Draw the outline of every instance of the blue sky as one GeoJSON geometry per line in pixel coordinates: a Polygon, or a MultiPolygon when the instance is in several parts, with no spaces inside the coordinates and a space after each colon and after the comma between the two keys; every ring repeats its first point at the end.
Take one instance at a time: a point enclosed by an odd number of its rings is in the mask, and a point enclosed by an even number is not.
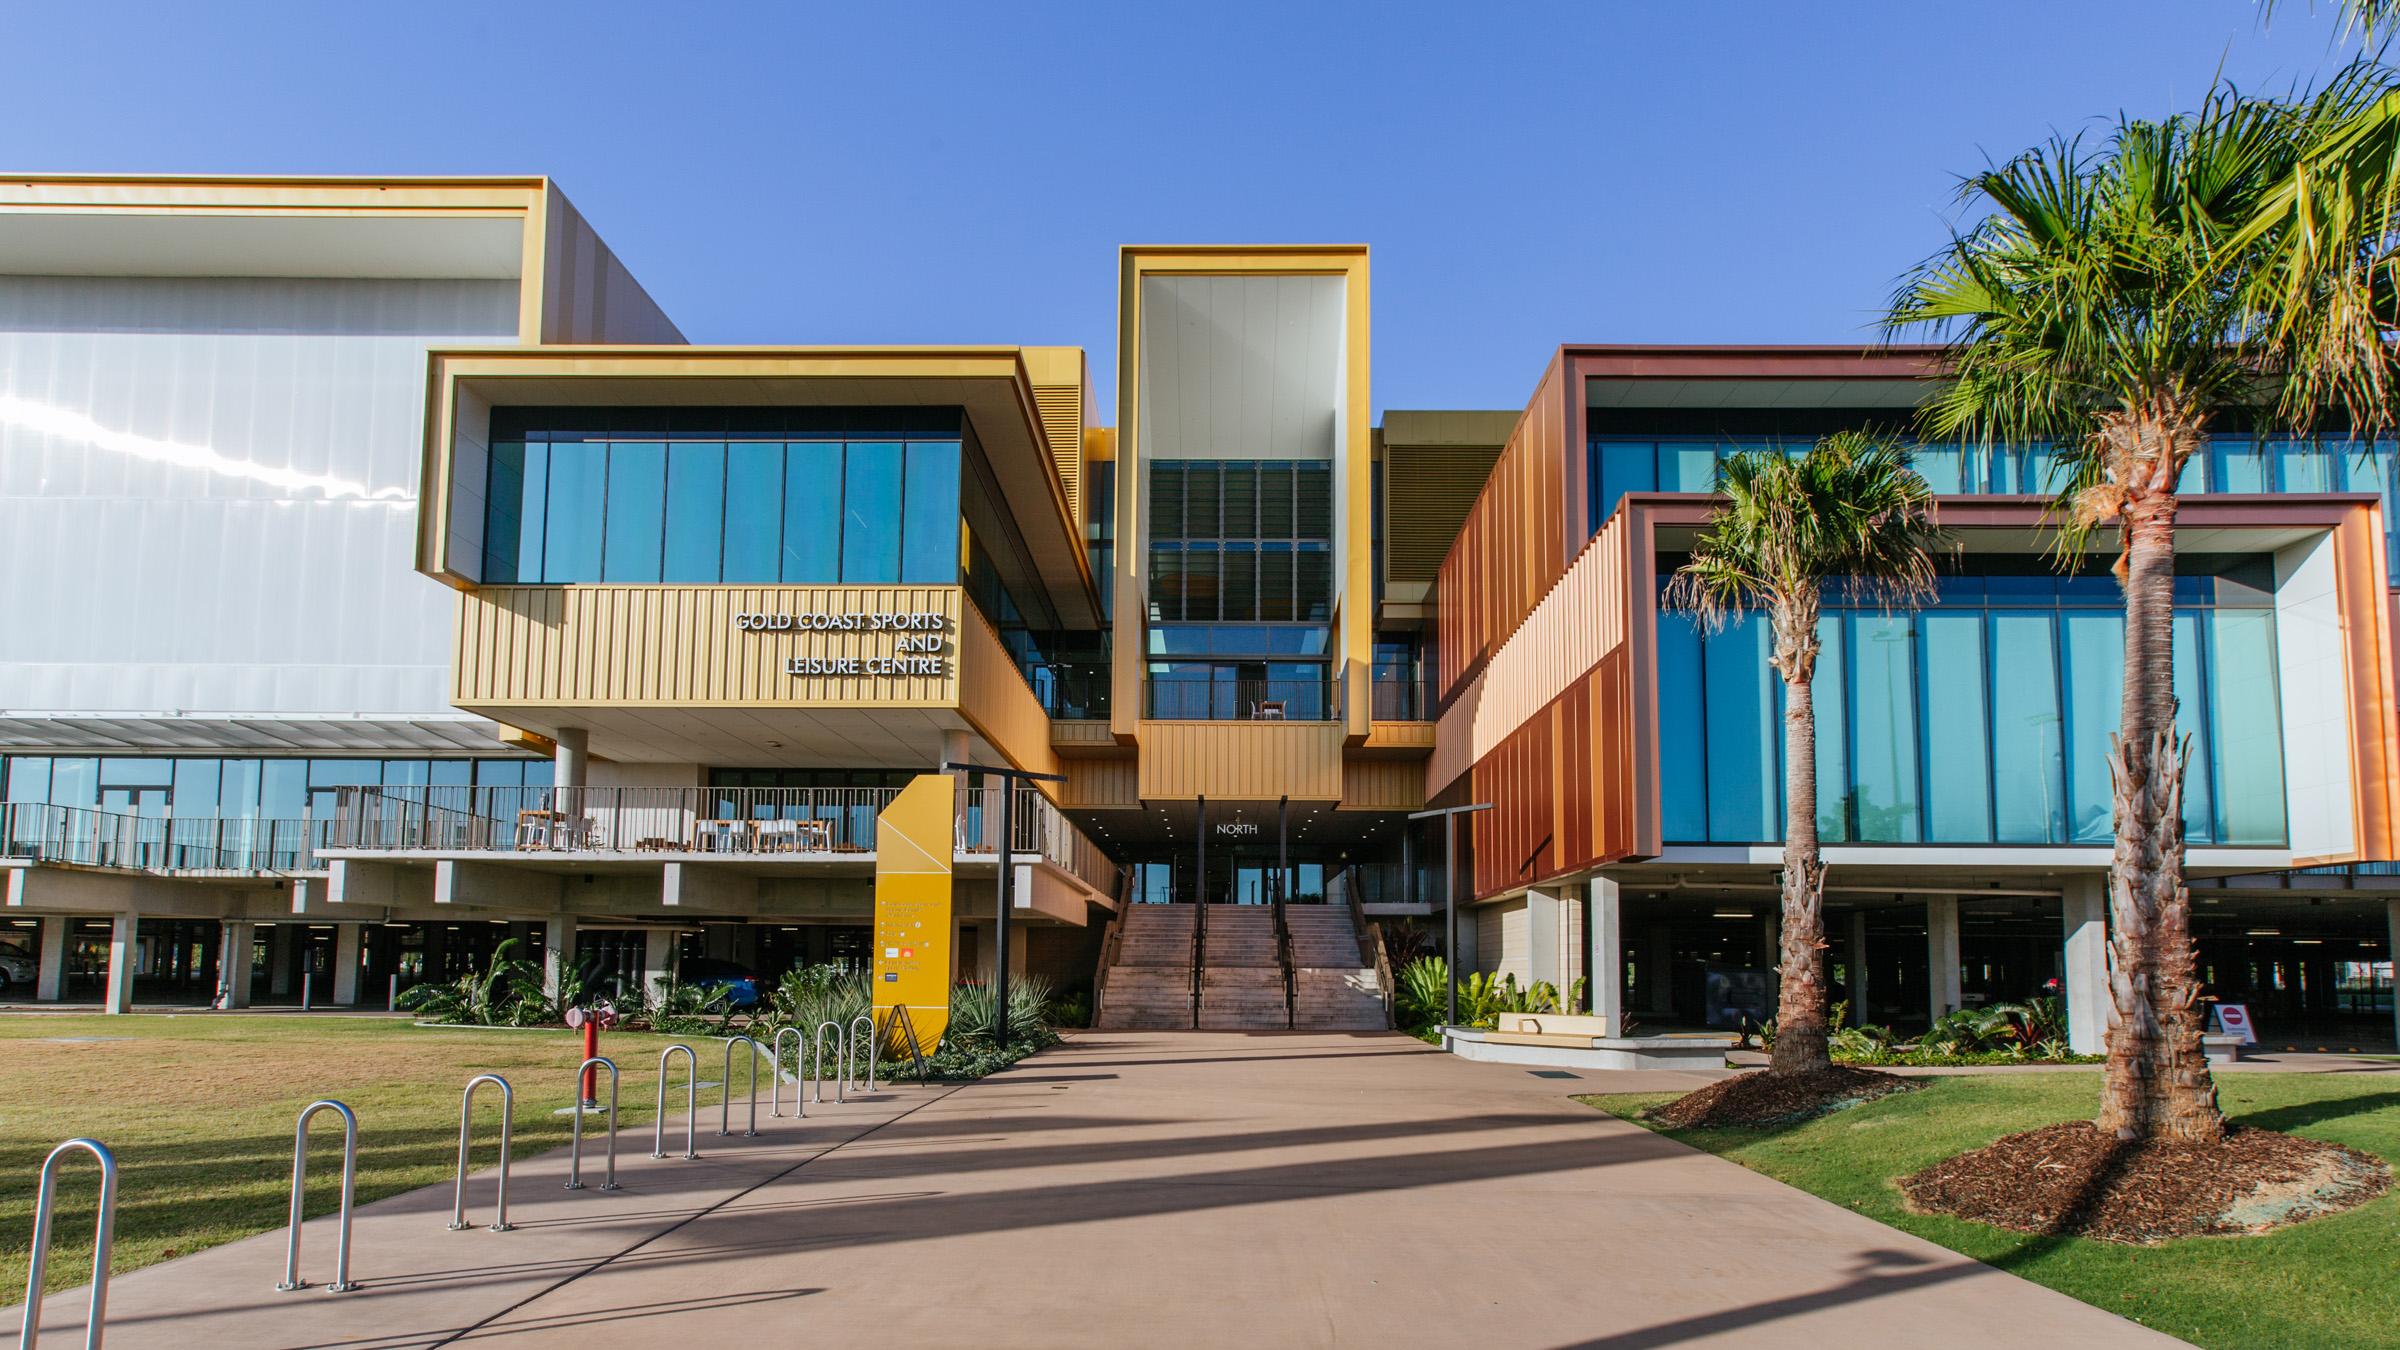
{"type": "Polygon", "coordinates": [[[547,173],[555,177],[695,342],[1062,342],[1090,348],[1104,421],[1113,402],[1114,250],[1123,242],[1363,241],[1373,246],[1376,407],[1521,407],[1548,352],[1561,341],[1847,341],[1862,338],[1894,278],[1943,239],[1958,175],[2059,131],[2190,105],[2218,69],[2259,90],[2310,78],[2339,60],[2332,15],[2289,0],[2263,31],[2250,0],[2008,0],[2004,3],[1384,3],[684,5],[360,3],[121,5],[85,2],[12,6],[0,103],[0,169],[188,172],[547,173]]]}

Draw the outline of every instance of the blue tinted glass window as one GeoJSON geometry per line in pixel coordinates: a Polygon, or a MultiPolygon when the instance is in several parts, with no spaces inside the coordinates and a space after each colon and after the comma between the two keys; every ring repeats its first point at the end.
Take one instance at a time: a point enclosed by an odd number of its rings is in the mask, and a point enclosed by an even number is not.
{"type": "Polygon", "coordinates": [[[1690,616],[1674,612],[1660,612],[1657,623],[1657,698],[1660,720],[1658,743],[1663,838],[1674,841],[1701,842],[1708,838],[1702,687],[1702,643],[1690,616]]]}
{"type": "Polygon", "coordinates": [[[2077,842],[2104,842],[2112,838],[2112,790],[2108,753],[2111,736],[2119,729],[2122,707],[2123,617],[2121,613],[2066,611],[2060,615],[2064,651],[2069,834],[2077,842]]]}
{"type": "MultiPolygon", "coordinates": [[[[490,447],[484,565],[481,580],[498,585],[520,580],[518,569],[526,506],[526,445],[520,441],[500,441],[490,447]]],[[[537,491],[535,509],[539,510],[537,491]]],[[[538,528],[535,535],[538,548],[538,528]]]]}
{"type": "Polygon", "coordinates": [[[896,443],[852,442],[846,447],[842,512],[841,581],[851,584],[896,583],[899,573],[902,462],[901,447],[896,443]]]}
{"type": "Polygon", "coordinates": [[[1972,490],[1967,467],[1971,457],[1965,447],[1957,443],[1919,445],[1914,454],[1914,467],[1935,494],[1958,494],[1972,490]]]}
{"type": "Polygon", "coordinates": [[[1936,841],[1985,842],[1991,838],[1990,758],[1986,727],[1984,617],[1979,611],[1953,613],[1929,612],[1917,617],[1920,640],[1920,683],[1924,713],[1925,837],[1936,841]]]}
{"type": "Polygon", "coordinates": [[[2210,479],[2213,491],[2221,493],[2263,493],[2271,490],[2267,460],[2256,441],[2247,437],[2211,437],[2208,449],[2210,479]]]}
{"type": "Polygon", "coordinates": [[[1706,646],[1704,666],[1708,732],[1706,754],[1709,796],[1709,838],[1719,842],[1761,842],[1781,837],[1775,816],[1779,789],[1777,766],[1776,683],[1769,665],[1770,625],[1755,616],[1746,615],[1731,622],[1706,646]]]}
{"type": "Polygon", "coordinates": [[[99,759],[87,757],[57,757],[51,763],[50,802],[61,805],[89,807],[97,803],[100,784],[99,759]]]}
{"type": "Polygon", "coordinates": [[[523,582],[543,581],[545,527],[548,501],[550,447],[545,443],[529,443],[524,446],[523,495],[515,555],[514,579],[523,582]]]}
{"type": "Polygon", "coordinates": [[[2173,618],[2173,682],[2177,701],[2176,720],[2178,734],[2189,738],[2189,762],[2184,791],[2184,814],[2187,842],[2209,843],[2217,839],[2213,800],[2208,705],[2203,697],[2204,625],[2199,614],[2179,612],[2173,618]]]}
{"type": "Polygon", "coordinates": [[[2066,818],[2063,739],[2053,615],[2046,613],[2001,612],[1990,615],[1994,798],[1998,841],[2008,843],[2063,843],[2066,818]]]}
{"type": "Polygon", "coordinates": [[[843,446],[837,442],[796,442],[789,444],[786,460],[780,578],[785,583],[830,584],[841,581],[840,558],[842,515],[843,446]]]}
{"type": "Polygon", "coordinates": [[[2288,493],[2329,493],[2339,491],[2340,465],[2334,450],[2338,444],[2321,443],[2311,439],[2285,439],[2268,443],[2274,454],[2280,491],[2288,493]]]}
{"type": "Polygon", "coordinates": [[[1858,615],[1850,619],[1850,660],[1854,678],[1853,726],[1855,803],[1859,840],[1873,842],[1912,842],[1920,839],[1911,624],[1907,616],[1858,615]]]}
{"type": "Polygon", "coordinates": [[[958,581],[961,471],[959,442],[915,442],[907,446],[904,494],[906,515],[900,580],[907,583],[948,584],[958,581]]]}
{"type": "Polygon", "coordinates": [[[2209,730],[2219,767],[2218,841],[2230,845],[2282,843],[2286,836],[2285,800],[2276,673],[2274,615],[2272,610],[2215,610],[2208,617],[2213,694],[2209,730]]]}
{"type": "Polygon", "coordinates": [[[719,443],[679,442],[671,447],[668,463],[663,581],[712,585],[721,579],[725,513],[725,447],[719,443]]]}
{"type": "Polygon", "coordinates": [[[601,442],[569,442],[550,445],[548,455],[549,484],[541,580],[553,583],[588,582],[601,580],[601,556],[608,469],[607,445],[601,442]]]}
{"type": "Polygon", "coordinates": [[[264,762],[256,759],[228,759],[221,762],[218,796],[219,809],[224,815],[236,817],[255,817],[260,813],[263,767],[264,762]]]}
{"type": "Polygon", "coordinates": [[[665,447],[658,443],[617,443],[608,449],[608,489],[602,579],[611,582],[640,583],[659,582],[666,457],[665,447]]]}
{"type": "Polygon", "coordinates": [[[261,766],[260,816],[271,819],[291,819],[300,817],[306,808],[308,784],[308,762],[296,759],[265,760],[261,766]]]}
{"type": "Polygon", "coordinates": [[[1658,489],[1666,491],[1708,493],[1716,490],[1716,454],[1713,442],[1688,442],[1663,443],[1658,450],[1658,489]]]}
{"type": "Polygon", "coordinates": [[[214,759],[181,759],[174,762],[173,809],[178,816],[213,816],[219,812],[218,793],[221,775],[221,761],[214,759]]]}
{"type": "Polygon", "coordinates": [[[13,802],[50,802],[51,762],[48,757],[28,756],[11,756],[7,761],[5,792],[6,800],[13,802]]]}
{"type": "Polygon", "coordinates": [[[472,785],[474,761],[461,759],[431,761],[426,780],[432,787],[463,787],[472,785]]]}
{"type": "Polygon", "coordinates": [[[1822,841],[1849,840],[1848,756],[1847,705],[1843,692],[1845,661],[1845,626],[1838,616],[1824,616],[1819,623],[1820,657],[1810,693],[1817,738],[1818,831],[1822,841]]]}
{"type": "Polygon", "coordinates": [[[1592,492],[1590,530],[1595,533],[1614,512],[1621,497],[1627,493],[1657,490],[1656,445],[1650,442],[1595,441],[1590,453],[1592,492]]]}
{"type": "Polygon", "coordinates": [[[734,442],[727,447],[723,553],[723,580],[728,583],[764,583],[778,580],[780,535],[784,504],[784,446],[778,442],[734,442]]]}

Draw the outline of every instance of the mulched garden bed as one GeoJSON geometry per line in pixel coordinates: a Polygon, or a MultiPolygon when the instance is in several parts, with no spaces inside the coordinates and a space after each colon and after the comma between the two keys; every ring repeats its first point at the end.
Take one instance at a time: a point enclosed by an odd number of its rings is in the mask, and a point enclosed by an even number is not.
{"type": "Polygon", "coordinates": [[[2387,1167],[2369,1155],[2342,1146],[2266,1130],[2232,1128],[2221,1143],[2197,1144],[2163,1139],[2133,1143],[2122,1142],[2085,1120],[2015,1134],[1907,1177],[1899,1184],[1913,1207],[2036,1234],[2071,1235],[2135,1244],[2201,1235],[2255,1233],[2353,1207],[2385,1191],[2393,1181],[2387,1167]]]}
{"type": "Polygon", "coordinates": [[[1649,1118],[1674,1129],[1738,1126],[1758,1127],[1790,1124],[1919,1086],[1912,1080],[1868,1069],[1837,1064],[1828,1069],[1790,1076],[1755,1071],[1709,1085],[1650,1111],[1649,1118]]]}

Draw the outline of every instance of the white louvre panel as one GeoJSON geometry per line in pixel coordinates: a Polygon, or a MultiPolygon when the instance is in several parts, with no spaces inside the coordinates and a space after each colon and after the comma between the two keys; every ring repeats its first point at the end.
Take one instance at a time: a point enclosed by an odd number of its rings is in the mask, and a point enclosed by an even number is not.
{"type": "Polygon", "coordinates": [[[407,722],[456,718],[446,699],[450,595],[411,569],[428,346],[515,340],[517,284],[491,280],[338,280],[0,276],[0,569],[8,594],[0,635],[0,716],[210,720],[273,714],[407,722]]]}
{"type": "Polygon", "coordinates": [[[1335,455],[1344,400],[1345,280],[1330,276],[1168,276],[1146,278],[1142,284],[1141,448],[1147,459],[1329,459],[1335,455]]]}

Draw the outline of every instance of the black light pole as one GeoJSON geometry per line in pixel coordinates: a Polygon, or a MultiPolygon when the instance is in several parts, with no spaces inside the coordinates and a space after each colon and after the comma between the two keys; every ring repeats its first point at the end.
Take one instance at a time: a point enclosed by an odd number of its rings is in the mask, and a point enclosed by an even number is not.
{"type": "Polygon", "coordinates": [[[1447,989],[1446,1027],[1456,1026],[1456,997],[1458,978],[1457,939],[1457,918],[1455,904],[1456,849],[1455,840],[1456,818],[1461,815],[1491,810],[1492,803],[1484,802],[1410,813],[1409,820],[1439,817],[1444,821],[1444,850],[1445,958],[1447,989]]]}
{"type": "Polygon", "coordinates": [[[997,1013],[995,1031],[998,1048],[1005,1050],[1009,1042],[1010,1014],[1008,978],[1009,952],[1009,927],[1013,905],[1013,797],[1017,783],[1036,781],[1065,782],[1064,776],[952,762],[942,764],[943,772],[968,772],[988,775],[1002,779],[998,857],[999,865],[995,935],[996,960],[994,990],[997,1013]]]}

